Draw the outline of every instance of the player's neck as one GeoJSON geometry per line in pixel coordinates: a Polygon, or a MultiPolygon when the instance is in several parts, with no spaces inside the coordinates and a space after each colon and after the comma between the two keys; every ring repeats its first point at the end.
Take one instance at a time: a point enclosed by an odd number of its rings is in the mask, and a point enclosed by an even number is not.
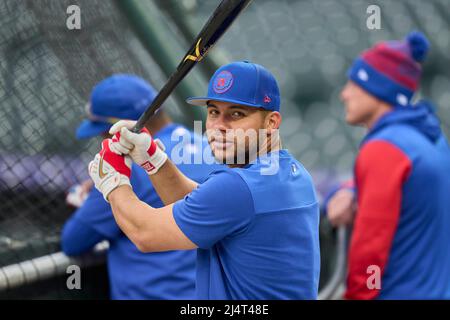
{"type": "MultiPolygon", "coordinates": [[[[242,164],[228,164],[226,165],[230,168],[240,168],[244,167],[253,162],[258,158],[262,157],[272,152],[277,152],[281,150],[282,149],[282,145],[281,140],[279,140],[273,145],[270,143],[267,146],[263,146],[256,154],[252,155],[246,155],[246,162],[242,164]]],[[[268,141],[270,142],[270,139],[268,141]]]]}
{"type": "Polygon", "coordinates": [[[369,130],[371,130],[376,123],[377,123],[379,119],[387,113],[391,111],[392,111],[392,107],[389,104],[383,103],[377,109],[372,115],[365,123],[365,127],[369,130]]]}

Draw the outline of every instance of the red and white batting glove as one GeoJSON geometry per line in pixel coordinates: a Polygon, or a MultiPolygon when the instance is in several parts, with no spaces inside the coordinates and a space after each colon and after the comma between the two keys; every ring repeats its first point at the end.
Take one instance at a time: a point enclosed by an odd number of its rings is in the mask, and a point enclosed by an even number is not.
{"type": "Polygon", "coordinates": [[[129,156],[123,156],[111,151],[112,139],[105,139],[102,143],[102,149],[89,164],[89,174],[93,181],[95,186],[103,195],[104,199],[108,202],[108,196],[113,190],[122,185],[128,185],[131,187],[130,181],[132,161],[129,156]]]}
{"type": "Polygon", "coordinates": [[[114,135],[111,147],[112,151],[118,154],[129,155],[135,163],[139,164],[147,173],[149,175],[155,174],[164,164],[168,158],[167,154],[164,152],[165,148],[161,141],[157,139],[153,139],[148,130],[144,128],[139,134],[131,132],[130,129],[134,127],[137,121],[121,120],[112,126],[109,132],[110,134],[114,135]]]}

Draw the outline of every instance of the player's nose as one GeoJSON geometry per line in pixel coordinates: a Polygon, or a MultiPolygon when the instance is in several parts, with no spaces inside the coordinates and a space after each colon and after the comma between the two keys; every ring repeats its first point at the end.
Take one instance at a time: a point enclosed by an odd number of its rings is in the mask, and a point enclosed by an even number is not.
{"type": "Polygon", "coordinates": [[[219,116],[213,120],[210,121],[209,126],[210,129],[221,131],[223,133],[227,132],[225,131],[231,128],[225,117],[222,115],[219,116]]]}

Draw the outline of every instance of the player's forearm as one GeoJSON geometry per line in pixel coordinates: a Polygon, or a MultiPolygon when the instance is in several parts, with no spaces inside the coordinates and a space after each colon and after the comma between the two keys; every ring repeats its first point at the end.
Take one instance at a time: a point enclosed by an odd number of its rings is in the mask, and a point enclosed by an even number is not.
{"type": "Polygon", "coordinates": [[[196,248],[196,245],[189,240],[176,225],[172,213],[173,206],[169,205],[161,208],[154,208],[139,200],[129,186],[121,186],[112,191],[107,198],[111,204],[112,210],[117,223],[121,229],[126,235],[136,246],[142,252],[158,252],[172,250],[186,250],[196,248]]]}
{"type": "Polygon", "coordinates": [[[156,174],[150,176],[151,181],[160,198],[166,206],[167,205],[171,204],[183,198],[190,193],[196,188],[198,184],[194,181],[190,179],[186,176],[174,165],[172,161],[168,160],[166,162],[159,170],[156,174]]]}
{"type": "Polygon", "coordinates": [[[135,194],[129,186],[120,186],[109,194],[108,199],[111,205],[112,211],[115,219],[120,228],[131,241],[139,248],[146,240],[143,239],[148,230],[145,230],[148,225],[151,218],[150,212],[153,208],[147,204],[139,200],[135,194]]]}

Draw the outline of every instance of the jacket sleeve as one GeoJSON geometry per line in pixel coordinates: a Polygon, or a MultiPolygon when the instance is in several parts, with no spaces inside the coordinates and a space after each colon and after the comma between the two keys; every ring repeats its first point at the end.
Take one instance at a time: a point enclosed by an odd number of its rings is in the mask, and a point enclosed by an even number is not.
{"type": "Polygon", "coordinates": [[[111,211],[111,207],[103,198],[102,194],[97,189],[92,189],[88,197],[81,207],[77,209],[70,219],[66,223],[63,228],[61,238],[61,245],[63,252],[69,255],[79,255],[89,251],[99,242],[106,239],[111,240],[120,236],[121,232],[115,221],[111,211]]]}
{"type": "Polygon", "coordinates": [[[69,256],[75,256],[80,255],[89,251],[98,243],[105,239],[105,237],[96,231],[96,230],[80,221],[75,217],[73,217],[67,221],[63,228],[61,239],[61,246],[64,253],[69,256]]]}
{"type": "Polygon", "coordinates": [[[363,146],[357,158],[355,168],[355,179],[357,190],[357,199],[358,207],[349,252],[347,287],[345,298],[350,299],[376,299],[383,287],[382,277],[389,258],[390,251],[400,216],[402,197],[402,187],[410,172],[412,165],[409,159],[399,148],[388,142],[374,139],[363,146]],[[380,289],[370,289],[367,282],[372,273],[370,266],[378,267],[381,285],[380,289]]]}

